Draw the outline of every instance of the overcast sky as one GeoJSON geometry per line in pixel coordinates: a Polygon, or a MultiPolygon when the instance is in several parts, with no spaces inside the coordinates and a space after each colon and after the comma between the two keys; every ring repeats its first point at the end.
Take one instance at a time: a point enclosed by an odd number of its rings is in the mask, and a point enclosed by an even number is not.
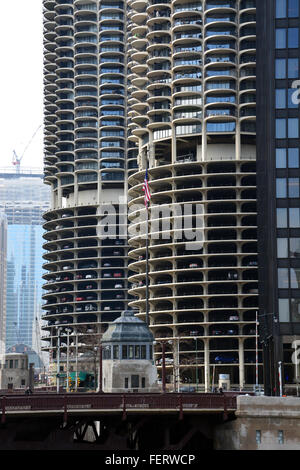
{"type": "MultiPolygon", "coordinates": [[[[0,167],[11,166],[13,150],[20,156],[36,130],[43,122],[43,45],[42,0],[9,0],[1,2],[0,41],[1,65],[0,84],[1,102],[0,111],[1,115],[0,146],[0,167]]],[[[43,157],[43,131],[41,127],[25,153],[21,165],[23,166],[42,167],[43,157]]]]}

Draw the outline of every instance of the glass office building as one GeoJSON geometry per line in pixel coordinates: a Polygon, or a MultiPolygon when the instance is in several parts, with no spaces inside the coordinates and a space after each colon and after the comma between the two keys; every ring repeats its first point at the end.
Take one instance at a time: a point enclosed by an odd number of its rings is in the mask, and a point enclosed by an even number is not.
{"type": "Polygon", "coordinates": [[[17,344],[24,344],[27,348],[36,347],[38,333],[35,323],[40,321],[42,297],[42,266],[43,262],[42,255],[43,251],[42,246],[43,240],[42,215],[49,207],[50,193],[48,187],[44,185],[41,172],[30,169],[23,169],[19,173],[12,169],[0,170],[0,210],[6,215],[7,223],[7,260],[6,265],[7,277],[6,300],[6,350],[10,349],[17,344]]]}
{"type": "Polygon", "coordinates": [[[5,351],[6,324],[6,269],[7,247],[7,220],[6,215],[2,212],[0,212],[0,362],[5,351]]]}
{"type": "Polygon", "coordinates": [[[258,100],[261,104],[258,108],[258,200],[259,216],[258,220],[259,256],[260,314],[261,337],[263,341],[265,358],[265,375],[266,393],[271,394],[279,394],[278,373],[280,369],[287,391],[295,389],[299,381],[299,369],[294,360],[295,342],[300,339],[300,219],[300,210],[299,149],[300,145],[299,124],[299,95],[298,90],[300,45],[299,40],[299,0],[267,0],[258,4],[258,38],[261,45],[258,56],[258,100]]]}

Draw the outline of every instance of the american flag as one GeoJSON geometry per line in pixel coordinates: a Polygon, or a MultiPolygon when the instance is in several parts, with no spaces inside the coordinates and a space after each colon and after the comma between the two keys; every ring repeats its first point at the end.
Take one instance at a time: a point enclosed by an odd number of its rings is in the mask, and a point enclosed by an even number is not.
{"type": "Polygon", "coordinates": [[[148,207],[148,202],[149,202],[151,198],[149,186],[148,181],[148,173],[146,169],[145,177],[143,185],[144,196],[145,206],[148,207]]]}

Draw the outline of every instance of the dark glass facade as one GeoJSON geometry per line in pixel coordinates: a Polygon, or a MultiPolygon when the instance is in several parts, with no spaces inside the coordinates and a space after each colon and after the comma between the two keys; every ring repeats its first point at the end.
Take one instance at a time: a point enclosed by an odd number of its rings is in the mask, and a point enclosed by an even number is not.
{"type": "Polygon", "coordinates": [[[299,124],[299,105],[297,101],[297,86],[295,82],[299,76],[299,0],[268,0],[258,4],[258,17],[257,28],[258,42],[262,45],[258,52],[257,82],[258,104],[258,143],[257,147],[258,173],[258,215],[260,309],[260,330],[265,352],[265,384],[267,394],[279,394],[278,372],[281,367],[284,386],[287,393],[294,391],[299,378],[299,371],[293,356],[295,341],[300,340],[300,293],[299,284],[300,260],[299,256],[300,238],[299,150],[300,143],[299,124]]]}

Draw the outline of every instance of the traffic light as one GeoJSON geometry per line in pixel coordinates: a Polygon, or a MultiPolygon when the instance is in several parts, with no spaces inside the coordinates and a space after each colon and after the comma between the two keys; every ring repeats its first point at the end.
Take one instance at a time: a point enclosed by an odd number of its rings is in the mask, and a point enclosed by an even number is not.
{"type": "Polygon", "coordinates": [[[72,379],[70,375],[68,378],[68,385],[70,389],[72,385],[72,379]]]}
{"type": "Polygon", "coordinates": [[[77,377],[77,385],[79,388],[80,384],[80,379],[81,378],[77,377]]]}

